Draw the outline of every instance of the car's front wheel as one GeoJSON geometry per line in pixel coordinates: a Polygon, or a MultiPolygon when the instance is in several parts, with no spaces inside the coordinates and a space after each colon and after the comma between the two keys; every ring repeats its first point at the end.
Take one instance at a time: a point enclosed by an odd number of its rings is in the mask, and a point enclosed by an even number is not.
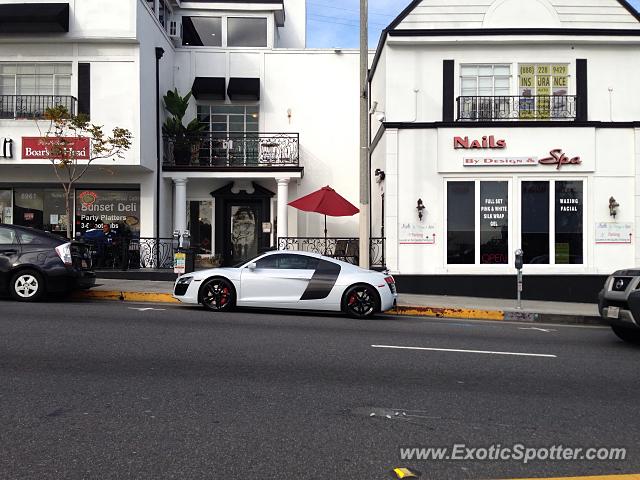
{"type": "Polygon", "coordinates": [[[626,342],[638,345],[640,345],[640,329],[635,329],[617,326],[611,326],[612,330],[618,337],[626,342]]]}
{"type": "Polygon", "coordinates": [[[373,288],[367,285],[356,285],[349,288],[344,295],[343,304],[344,311],[350,316],[354,318],[369,318],[376,312],[377,306],[377,295],[373,288]]]}
{"type": "Polygon", "coordinates": [[[39,300],[45,293],[45,287],[43,278],[41,274],[34,270],[22,270],[13,276],[10,282],[10,294],[15,300],[27,302],[39,300]]]}
{"type": "Polygon", "coordinates": [[[202,286],[201,293],[201,302],[204,307],[212,311],[227,311],[232,309],[235,305],[235,291],[233,286],[228,280],[221,278],[214,278],[209,280],[202,286]]]}

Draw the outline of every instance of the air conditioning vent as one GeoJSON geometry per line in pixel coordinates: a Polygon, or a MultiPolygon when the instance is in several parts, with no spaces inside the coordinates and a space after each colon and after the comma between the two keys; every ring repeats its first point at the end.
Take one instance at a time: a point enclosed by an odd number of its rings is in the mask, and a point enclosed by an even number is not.
{"type": "Polygon", "coordinates": [[[169,23],[168,34],[170,38],[175,39],[180,39],[181,37],[181,24],[177,21],[172,19],[169,23]]]}

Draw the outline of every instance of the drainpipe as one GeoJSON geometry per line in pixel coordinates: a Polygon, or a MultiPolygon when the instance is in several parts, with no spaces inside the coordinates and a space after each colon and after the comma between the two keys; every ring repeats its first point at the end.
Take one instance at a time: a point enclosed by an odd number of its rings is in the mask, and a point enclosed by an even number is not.
{"type": "Polygon", "coordinates": [[[155,240],[156,247],[155,264],[156,268],[160,268],[160,208],[161,172],[162,166],[161,157],[161,148],[160,144],[161,140],[160,117],[160,84],[159,80],[160,76],[159,67],[159,63],[164,53],[164,49],[160,47],[155,47],[156,67],[156,145],[157,149],[156,182],[156,197],[155,240]]]}

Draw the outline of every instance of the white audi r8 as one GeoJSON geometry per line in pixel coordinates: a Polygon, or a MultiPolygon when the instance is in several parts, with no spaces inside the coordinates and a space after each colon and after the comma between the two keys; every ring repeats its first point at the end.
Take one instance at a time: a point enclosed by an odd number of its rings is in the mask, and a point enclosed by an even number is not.
{"type": "Polygon", "coordinates": [[[226,311],[236,306],[331,311],[342,311],[354,317],[361,318],[369,317],[378,312],[383,312],[395,307],[397,295],[395,282],[392,276],[377,272],[363,269],[345,262],[313,253],[292,251],[273,251],[264,254],[236,268],[218,268],[203,270],[183,275],[175,283],[173,296],[181,302],[189,304],[201,304],[211,311],[226,311]]]}

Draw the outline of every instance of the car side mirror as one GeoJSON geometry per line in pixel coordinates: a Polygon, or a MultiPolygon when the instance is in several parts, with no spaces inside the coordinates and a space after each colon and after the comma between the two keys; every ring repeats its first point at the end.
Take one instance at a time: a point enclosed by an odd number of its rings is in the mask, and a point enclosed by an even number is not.
{"type": "Polygon", "coordinates": [[[256,263],[254,262],[247,264],[246,268],[250,270],[255,270],[257,267],[256,263]]]}

